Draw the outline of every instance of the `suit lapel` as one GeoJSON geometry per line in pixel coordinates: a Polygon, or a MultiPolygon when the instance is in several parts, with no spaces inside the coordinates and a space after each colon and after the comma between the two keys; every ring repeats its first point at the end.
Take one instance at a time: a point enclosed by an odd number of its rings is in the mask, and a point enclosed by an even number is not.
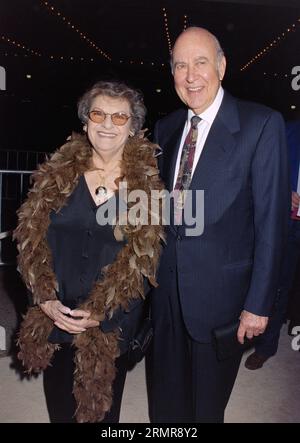
{"type": "Polygon", "coordinates": [[[235,101],[229,94],[225,93],[222,104],[209,132],[202,152],[195,170],[191,184],[191,189],[199,189],[208,190],[212,184],[214,184],[224,173],[224,169],[228,166],[227,164],[228,154],[235,148],[236,140],[233,134],[239,130],[239,120],[235,101]]]}
{"type": "Polygon", "coordinates": [[[220,119],[216,117],[210,131],[205,144],[194,173],[191,184],[191,189],[202,189],[206,190],[210,185],[214,183],[222,173],[226,163],[227,155],[235,146],[236,142],[233,136],[224,125],[220,119]]]}
{"type": "MultiPolygon", "coordinates": [[[[173,183],[176,164],[177,157],[183,131],[186,119],[187,111],[184,111],[179,118],[174,119],[172,127],[169,132],[171,134],[168,138],[166,142],[163,143],[164,148],[163,159],[163,164],[162,177],[165,183],[168,190],[171,191],[173,190],[173,183]]],[[[168,134],[168,131],[165,132],[168,134]]]]}
{"type": "MultiPolygon", "coordinates": [[[[240,129],[239,115],[237,105],[237,101],[225,91],[223,100],[220,108],[210,130],[204,147],[194,173],[190,189],[208,191],[218,180],[223,179],[224,171],[229,167],[229,155],[236,146],[236,140],[235,135],[240,129]]],[[[174,115],[163,128],[159,141],[163,147],[163,153],[161,167],[161,175],[168,190],[172,192],[173,188],[174,174],[178,152],[185,123],[187,116],[187,109],[175,112],[174,115]]]]}

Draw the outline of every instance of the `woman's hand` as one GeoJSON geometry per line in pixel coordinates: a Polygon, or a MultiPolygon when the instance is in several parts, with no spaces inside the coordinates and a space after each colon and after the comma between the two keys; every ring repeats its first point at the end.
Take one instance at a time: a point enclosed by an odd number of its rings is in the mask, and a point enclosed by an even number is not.
{"type": "Polygon", "coordinates": [[[90,318],[90,312],[76,309],[72,311],[71,309],[64,305],[58,300],[51,300],[39,305],[41,309],[48,317],[52,319],[55,325],[59,328],[71,334],[78,334],[85,331],[87,328],[99,326],[99,322],[90,318]]]}
{"type": "Polygon", "coordinates": [[[91,315],[89,311],[79,310],[80,309],[76,309],[71,311],[70,310],[70,314],[75,320],[77,317],[76,323],[79,324],[79,323],[86,329],[94,327],[99,327],[100,323],[100,322],[89,317],[91,315]]]}

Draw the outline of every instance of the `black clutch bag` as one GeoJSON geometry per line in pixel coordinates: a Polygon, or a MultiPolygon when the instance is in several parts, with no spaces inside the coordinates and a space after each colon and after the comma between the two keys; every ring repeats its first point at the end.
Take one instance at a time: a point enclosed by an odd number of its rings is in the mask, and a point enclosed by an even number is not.
{"type": "Polygon", "coordinates": [[[217,360],[221,361],[232,357],[238,353],[242,353],[254,346],[258,338],[258,336],[253,337],[252,339],[244,338],[244,344],[239,343],[237,337],[237,333],[239,326],[240,322],[238,319],[237,321],[227,324],[221,327],[218,327],[212,330],[212,342],[217,354],[217,360]]]}
{"type": "Polygon", "coordinates": [[[131,364],[139,363],[143,358],[148,348],[153,336],[153,330],[151,318],[148,317],[144,319],[140,329],[134,338],[130,343],[129,350],[129,360],[131,364]]]}

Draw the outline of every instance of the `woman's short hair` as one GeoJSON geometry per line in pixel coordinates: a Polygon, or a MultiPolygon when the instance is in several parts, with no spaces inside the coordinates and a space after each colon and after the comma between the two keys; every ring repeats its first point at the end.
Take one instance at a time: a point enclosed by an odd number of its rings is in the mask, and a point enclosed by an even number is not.
{"type": "Polygon", "coordinates": [[[88,119],[88,115],[92,103],[95,98],[99,96],[105,96],[127,100],[130,106],[132,115],[131,127],[135,134],[142,129],[145,120],[146,110],[143,100],[143,96],[141,92],[128,86],[124,83],[116,81],[99,81],[86,91],[79,100],[77,105],[78,109],[78,116],[82,123],[87,123],[88,119]]]}

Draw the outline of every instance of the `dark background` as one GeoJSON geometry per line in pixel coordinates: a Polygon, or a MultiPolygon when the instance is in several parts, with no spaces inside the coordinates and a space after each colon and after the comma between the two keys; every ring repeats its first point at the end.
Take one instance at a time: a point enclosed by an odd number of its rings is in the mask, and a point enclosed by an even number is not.
{"type": "Polygon", "coordinates": [[[146,126],[151,130],[156,119],[179,106],[169,67],[169,52],[165,24],[166,17],[171,45],[186,25],[197,25],[206,27],[218,36],[227,58],[228,67],[223,86],[236,96],[263,103],[282,112],[286,119],[294,118],[300,107],[300,91],[293,91],[291,84],[293,76],[291,72],[294,66],[300,66],[300,0],[249,0],[229,1],[169,0],[48,0],[0,0],[0,65],[6,69],[6,91],[0,91],[0,149],[50,151],[59,146],[73,130],[81,130],[76,113],[76,103],[79,97],[90,84],[99,79],[112,78],[124,80],[143,91],[148,112],[146,126]],[[274,41],[273,46],[246,69],[241,70],[253,57],[274,41]],[[295,110],[291,110],[291,105],[297,106],[295,110]]]}
{"type": "MultiPolygon", "coordinates": [[[[184,26],[198,25],[208,28],[218,37],[225,52],[228,64],[224,87],[233,94],[242,98],[263,103],[282,112],[287,121],[299,115],[300,103],[300,91],[293,91],[291,84],[293,78],[292,67],[300,65],[300,0],[235,0],[231,1],[163,0],[0,0],[0,65],[6,69],[6,91],[0,90],[0,169],[33,169],[44,159],[44,155],[28,154],[28,151],[51,151],[60,146],[72,131],[81,129],[76,113],[76,103],[79,97],[95,80],[112,78],[124,80],[143,91],[148,112],[146,125],[151,131],[156,120],[181,104],[176,96],[169,67],[169,50],[165,24],[167,19],[169,39],[172,45],[184,26]],[[247,63],[268,46],[268,50],[246,69],[241,70],[247,63]],[[23,151],[20,155],[16,150],[23,151]]],[[[5,303],[5,297],[13,302],[19,316],[26,309],[26,292],[14,268],[0,266],[1,325],[5,326],[10,337],[16,321],[12,320],[5,303]]],[[[28,188],[28,176],[15,175],[3,174],[3,180],[0,222],[0,231],[13,229],[16,225],[16,211],[28,188]]],[[[1,242],[0,263],[15,263],[15,246],[9,237],[1,242]]],[[[299,312],[299,308],[292,307],[290,318],[299,312]]],[[[294,300],[299,299],[299,285],[294,294],[294,300]]]]}

